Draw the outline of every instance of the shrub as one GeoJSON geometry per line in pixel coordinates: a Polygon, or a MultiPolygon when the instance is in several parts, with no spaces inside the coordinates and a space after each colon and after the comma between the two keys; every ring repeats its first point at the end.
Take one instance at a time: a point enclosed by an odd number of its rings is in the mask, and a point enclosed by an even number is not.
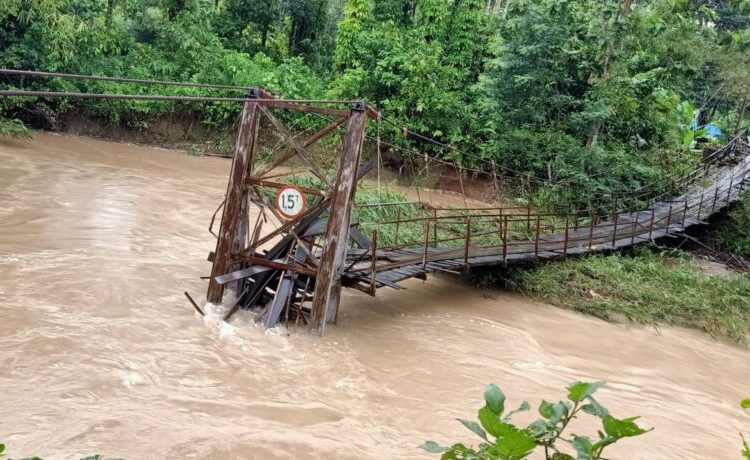
{"type": "Polygon", "coordinates": [[[0,138],[5,136],[13,138],[31,138],[31,133],[24,125],[20,120],[16,119],[0,119],[0,138]]]}

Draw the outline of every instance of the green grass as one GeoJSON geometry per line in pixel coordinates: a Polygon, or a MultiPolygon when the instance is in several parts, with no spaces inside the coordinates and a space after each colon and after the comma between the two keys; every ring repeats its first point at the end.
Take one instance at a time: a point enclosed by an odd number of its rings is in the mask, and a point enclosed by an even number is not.
{"type": "Polygon", "coordinates": [[[708,243],[721,251],[728,251],[736,254],[742,257],[750,258],[750,193],[744,195],[742,200],[734,204],[729,211],[720,217],[717,221],[712,224],[707,236],[708,243]]]}
{"type": "Polygon", "coordinates": [[[14,119],[0,119],[0,137],[5,137],[18,138],[29,139],[32,137],[31,133],[20,120],[14,119]]]}
{"type": "MultiPolygon", "coordinates": [[[[355,198],[355,207],[351,221],[358,224],[363,233],[370,238],[376,229],[378,233],[379,247],[408,246],[423,246],[425,239],[426,221],[403,222],[395,223],[401,220],[429,218],[434,215],[433,211],[416,204],[411,204],[406,196],[385,186],[379,189],[376,185],[366,182],[359,182],[355,198]],[[378,204],[389,204],[382,206],[371,206],[378,204]]],[[[457,216],[453,219],[440,221],[437,232],[440,247],[460,247],[464,245],[466,232],[464,217],[469,212],[457,209],[438,213],[441,217],[447,213],[457,216]]],[[[502,245],[500,230],[495,216],[488,214],[483,217],[474,217],[471,223],[472,245],[502,245]]],[[[286,176],[277,180],[299,186],[320,189],[324,188],[320,180],[308,174],[286,176]]],[[[526,224],[514,223],[509,234],[510,239],[523,237],[527,238],[526,224]]],[[[273,200],[276,190],[266,188],[264,192],[269,200],[273,200]]],[[[434,245],[435,231],[432,223],[429,231],[430,245],[434,245]]],[[[317,199],[311,195],[307,195],[309,203],[317,199]]],[[[480,211],[472,211],[474,215],[480,211]]]]}
{"type": "Polygon", "coordinates": [[[700,272],[690,262],[689,255],[676,251],[657,253],[643,249],[634,256],[620,255],[595,255],[559,262],[554,262],[534,268],[485,271],[477,274],[475,281],[484,285],[500,285],[555,304],[608,320],[619,320],[623,318],[636,323],[653,325],[662,324],[682,326],[700,329],[714,336],[725,336],[739,343],[746,344],[750,327],[750,274],[731,274],[724,276],[709,276],[700,272]]]}

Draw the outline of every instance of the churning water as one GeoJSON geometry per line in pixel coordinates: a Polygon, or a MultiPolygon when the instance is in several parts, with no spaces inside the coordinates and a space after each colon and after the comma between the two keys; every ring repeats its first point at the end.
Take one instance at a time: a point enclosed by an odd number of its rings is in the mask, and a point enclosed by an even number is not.
{"type": "MultiPolygon", "coordinates": [[[[612,449],[608,457],[622,459],[731,459],[740,457],[738,431],[750,432],[750,417],[737,408],[740,400],[750,394],[750,351],[715,341],[700,332],[677,329],[652,330],[614,325],[503,293],[481,291],[445,278],[408,282],[406,292],[381,291],[376,299],[346,291],[338,326],[328,328],[323,339],[283,328],[267,332],[253,325],[250,315],[239,314],[231,324],[222,323],[213,307],[206,318],[199,317],[182,297],[183,290],[202,297],[210,266],[204,259],[215,243],[206,230],[209,218],[225,191],[229,160],[190,156],[171,151],[40,133],[30,142],[0,140],[0,439],[13,457],[38,455],[51,459],[100,454],[131,459],[152,458],[411,458],[427,456],[416,447],[426,440],[477,442],[454,418],[474,418],[485,384],[495,382],[506,391],[512,404],[564,397],[564,385],[579,378],[608,380],[599,398],[618,416],[642,415],[641,425],[656,427],[653,432],[612,449]]],[[[597,426],[576,421],[573,432],[593,435],[597,426]]]]}

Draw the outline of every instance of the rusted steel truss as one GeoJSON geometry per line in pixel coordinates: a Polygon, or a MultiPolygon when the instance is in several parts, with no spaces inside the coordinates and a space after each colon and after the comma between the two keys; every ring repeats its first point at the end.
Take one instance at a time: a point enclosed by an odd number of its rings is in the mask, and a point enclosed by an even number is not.
{"type": "Polygon", "coordinates": [[[379,113],[362,102],[356,102],[346,111],[324,107],[308,106],[285,101],[276,101],[273,94],[253,88],[244,104],[216,245],[210,259],[213,263],[206,300],[217,304],[231,300],[225,319],[229,319],[238,309],[260,309],[256,319],[268,328],[283,320],[302,320],[314,334],[323,334],[326,322],[335,322],[340,294],[343,262],[346,258],[349,244],[351,211],[358,181],[373,168],[370,164],[361,165],[361,153],[368,117],[379,117],[379,113]],[[284,218],[265,194],[264,190],[285,188],[284,174],[275,173],[291,161],[301,164],[322,183],[322,189],[296,186],[313,201],[305,214],[290,220],[284,218]],[[293,110],[336,117],[304,141],[297,140],[274,110],[293,110]],[[311,156],[307,149],[347,123],[337,170],[331,177],[311,156]],[[256,169],[259,130],[270,128],[289,146],[268,165],[256,169]],[[255,222],[251,225],[251,214],[256,211],[255,222]]]}

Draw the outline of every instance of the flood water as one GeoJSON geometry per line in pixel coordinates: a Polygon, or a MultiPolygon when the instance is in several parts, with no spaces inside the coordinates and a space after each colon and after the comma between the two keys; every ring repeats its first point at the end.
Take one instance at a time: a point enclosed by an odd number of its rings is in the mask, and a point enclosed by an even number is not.
{"type": "MultiPolygon", "coordinates": [[[[443,277],[409,282],[407,291],[381,291],[376,299],[346,291],[338,325],[328,328],[324,339],[282,328],[266,332],[254,326],[249,315],[239,315],[230,326],[213,314],[201,319],[185,301],[183,290],[203,298],[210,266],[205,260],[215,241],[207,231],[208,220],[224,194],[230,162],[224,159],[195,157],[171,151],[40,133],[31,141],[0,141],[0,438],[11,457],[39,455],[52,460],[95,454],[132,459],[151,458],[431,458],[417,448],[424,440],[478,442],[455,418],[474,418],[487,382],[500,384],[513,406],[526,398],[535,406],[543,399],[564,398],[564,384],[579,379],[608,381],[598,398],[618,417],[642,415],[641,424],[656,430],[612,448],[607,457],[621,459],[739,459],[739,430],[750,434],[750,416],[739,409],[739,400],[750,395],[750,351],[714,340],[701,332],[667,328],[657,330],[611,324],[505,293],[482,291],[443,277]]],[[[597,426],[574,421],[573,433],[594,435],[597,426]]],[[[533,415],[524,413],[518,420],[530,421],[533,415]]]]}

